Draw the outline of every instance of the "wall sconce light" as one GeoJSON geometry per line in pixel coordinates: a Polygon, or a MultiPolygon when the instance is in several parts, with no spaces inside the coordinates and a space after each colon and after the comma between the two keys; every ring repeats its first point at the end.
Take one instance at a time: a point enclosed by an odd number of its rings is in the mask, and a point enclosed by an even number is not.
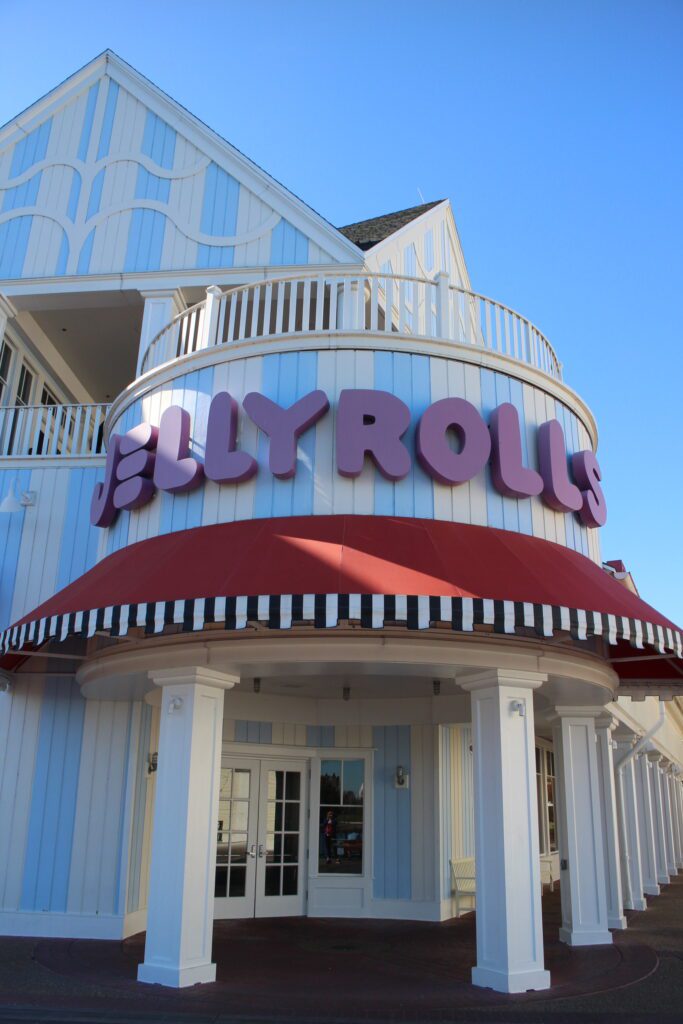
{"type": "Polygon", "coordinates": [[[349,701],[350,699],[350,687],[348,686],[344,686],[342,692],[343,700],[345,701],[349,701]]]}
{"type": "Polygon", "coordinates": [[[409,775],[403,766],[399,765],[396,769],[395,782],[395,788],[400,789],[409,789],[409,775]]]}
{"type": "Polygon", "coordinates": [[[521,717],[525,717],[526,711],[525,702],[518,700],[512,700],[510,706],[512,711],[517,713],[521,717]]]}
{"type": "Polygon", "coordinates": [[[253,692],[256,694],[260,693],[261,687],[261,681],[260,677],[255,677],[253,680],[253,692]]]}
{"type": "Polygon", "coordinates": [[[23,491],[19,497],[16,491],[16,479],[12,479],[7,496],[0,503],[0,513],[13,513],[35,505],[36,495],[36,491],[23,491]]]}
{"type": "Polygon", "coordinates": [[[168,713],[169,715],[181,709],[183,705],[183,699],[179,697],[174,697],[170,699],[168,707],[168,713]]]}
{"type": "Polygon", "coordinates": [[[0,693],[6,693],[8,694],[12,692],[12,682],[8,675],[0,671],[0,693]]]}
{"type": "Polygon", "coordinates": [[[148,753],[148,775],[156,772],[158,768],[158,752],[148,753]]]}

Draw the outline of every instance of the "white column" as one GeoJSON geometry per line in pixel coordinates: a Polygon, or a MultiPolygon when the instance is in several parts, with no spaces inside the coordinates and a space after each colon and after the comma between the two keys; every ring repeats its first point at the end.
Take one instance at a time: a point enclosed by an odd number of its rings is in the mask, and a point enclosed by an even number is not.
{"type": "Polygon", "coordinates": [[[669,783],[669,772],[670,764],[662,759],[659,766],[662,791],[662,801],[664,814],[665,836],[665,842],[668,874],[672,877],[678,874],[674,832],[673,813],[669,783]]]}
{"type": "Polygon", "coordinates": [[[681,780],[680,769],[675,766],[672,775],[672,784],[673,804],[678,823],[679,844],[677,865],[679,870],[683,869],[683,803],[682,798],[683,790],[681,786],[681,780]]]}
{"type": "Polygon", "coordinates": [[[657,751],[652,751],[647,754],[650,765],[650,772],[651,791],[653,802],[653,809],[657,871],[657,880],[659,884],[666,884],[670,881],[668,872],[665,839],[664,817],[660,779],[659,763],[662,757],[657,751]]]}
{"type": "Polygon", "coordinates": [[[177,988],[215,980],[216,966],[211,962],[220,763],[222,736],[224,690],[234,687],[237,678],[205,668],[178,668],[149,673],[154,683],[162,688],[158,766],[153,826],[145,958],[138,968],[138,980],[177,988]]]}
{"type": "Polygon", "coordinates": [[[143,359],[153,338],[182,311],[183,306],[180,293],[175,290],[158,290],[141,292],[144,302],[144,307],[137,362],[136,377],[141,375],[143,359]]]}
{"type": "Polygon", "coordinates": [[[603,844],[596,747],[595,719],[604,713],[604,709],[596,707],[555,707],[556,723],[554,727],[554,743],[559,802],[558,829],[561,875],[562,924],[559,939],[573,946],[607,944],[613,942],[608,926],[603,844]]]}
{"type": "Polygon", "coordinates": [[[533,693],[548,677],[539,673],[493,670],[467,678],[461,685],[471,693],[473,733],[474,775],[477,964],[472,971],[472,984],[510,993],[549,988],[551,975],[544,969],[535,760],[533,693]]]}
{"type": "Polygon", "coordinates": [[[616,781],[619,816],[623,874],[628,876],[628,884],[624,886],[624,908],[641,911],[648,909],[644,895],[640,848],[638,809],[634,763],[635,758],[625,761],[637,741],[637,737],[631,733],[615,736],[615,755],[616,781]]]}
{"type": "Polygon", "coordinates": [[[651,765],[645,753],[639,753],[635,759],[635,768],[637,795],[641,864],[643,880],[643,891],[645,895],[659,895],[661,890],[657,880],[657,868],[653,811],[650,779],[651,765]]]}
{"type": "Polygon", "coordinates": [[[608,927],[612,929],[623,929],[627,927],[626,917],[623,912],[623,900],[621,878],[620,853],[612,747],[612,733],[619,723],[610,715],[605,715],[595,720],[597,743],[596,747],[602,824],[608,919],[608,927]]]}
{"type": "Polygon", "coordinates": [[[671,813],[673,832],[674,858],[674,862],[678,870],[682,857],[681,834],[678,809],[676,787],[677,785],[675,773],[675,766],[671,764],[667,772],[667,782],[669,790],[669,798],[671,813]]]}

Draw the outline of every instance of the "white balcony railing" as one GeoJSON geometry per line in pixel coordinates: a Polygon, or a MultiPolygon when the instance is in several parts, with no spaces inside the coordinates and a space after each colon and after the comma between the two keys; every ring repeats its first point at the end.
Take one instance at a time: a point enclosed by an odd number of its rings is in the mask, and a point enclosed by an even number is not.
{"type": "Polygon", "coordinates": [[[152,339],[142,362],[143,373],[198,350],[213,346],[289,335],[328,332],[348,335],[368,333],[399,335],[479,346],[529,364],[556,379],[561,379],[561,365],[551,344],[532,323],[501,303],[449,284],[445,273],[432,282],[422,278],[343,272],[336,275],[303,275],[259,282],[226,290],[209,288],[205,300],[181,313],[152,339]]]}
{"type": "Polygon", "coordinates": [[[56,457],[94,456],[104,453],[103,431],[104,423],[109,406],[105,404],[87,405],[64,405],[8,406],[0,407],[0,458],[38,456],[56,457]]]}

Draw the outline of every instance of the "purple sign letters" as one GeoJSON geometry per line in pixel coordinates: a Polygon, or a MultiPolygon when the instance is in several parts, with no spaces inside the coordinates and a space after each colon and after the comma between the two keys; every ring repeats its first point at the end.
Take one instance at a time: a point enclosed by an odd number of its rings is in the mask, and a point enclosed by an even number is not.
{"type": "MultiPolygon", "coordinates": [[[[598,527],[606,522],[606,506],[597,459],[591,449],[573,454],[568,461],[562,425],[555,419],[539,425],[536,434],[538,471],[525,465],[519,416],[515,406],[505,402],[492,411],[488,425],[477,409],[463,398],[453,397],[435,402],[426,409],[415,426],[415,452],[422,469],[438,482],[455,487],[477,476],[489,461],[493,486],[503,495],[516,498],[540,497],[546,505],[560,512],[576,512],[586,527],[598,527]]],[[[122,435],[113,434],[109,441],[104,482],[95,486],[91,504],[91,523],[103,527],[111,526],[119,510],[137,509],[151,500],[157,490],[181,494],[199,486],[204,477],[219,484],[237,484],[251,478],[260,470],[255,457],[238,449],[239,403],[226,391],[214,396],[209,407],[204,463],[190,453],[190,414],[177,405],[164,410],[158,428],[144,422],[122,435]]],[[[382,475],[393,482],[405,478],[412,468],[412,458],[405,436],[412,422],[409,407],[389,392],[365,389],[344,389],[340,393],[336,411],[336,463],[339,474],[352,478],[360,476],[368,456],[382,475]]],[[[296,472],[298,438],[329,412],[330,404],[325,392],[316,389],[286,408],[255,391],[244,398],[243,409],[269,441],[268,469],[278,479],[290,479],[296,472]]]]}

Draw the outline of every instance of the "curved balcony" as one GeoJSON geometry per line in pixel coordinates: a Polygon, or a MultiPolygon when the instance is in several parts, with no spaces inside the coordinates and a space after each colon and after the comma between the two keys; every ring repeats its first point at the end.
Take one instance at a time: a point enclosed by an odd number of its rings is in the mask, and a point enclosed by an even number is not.
{"type": "Polygon", "coordinates": [[[78,458],[104,455],[104,425],[110,405],[104,403],[85,405],[56,404],[24,406],[20,405],[0,407],[0,459],[12,458],[19,459],[40,456],[47,458],[57,457],[78,458]]]}
{"type": "Polygon", "coordinates": [[[562,367],[551,344],[532,323],[508,307],[482,295],[449,284],[447,274],[439,274],[434,281],[414,277],[341,271],[333,276],[309,274],[279,278],[227,289],[208,288],[206,299],[181,313],[152,339],[142,360],[142,374],[200,349],[296,334],[335,333],[345,336],[363,334],[393,334],[481,347],[532,366],[556,380],[562,380],[562,367]]]}

